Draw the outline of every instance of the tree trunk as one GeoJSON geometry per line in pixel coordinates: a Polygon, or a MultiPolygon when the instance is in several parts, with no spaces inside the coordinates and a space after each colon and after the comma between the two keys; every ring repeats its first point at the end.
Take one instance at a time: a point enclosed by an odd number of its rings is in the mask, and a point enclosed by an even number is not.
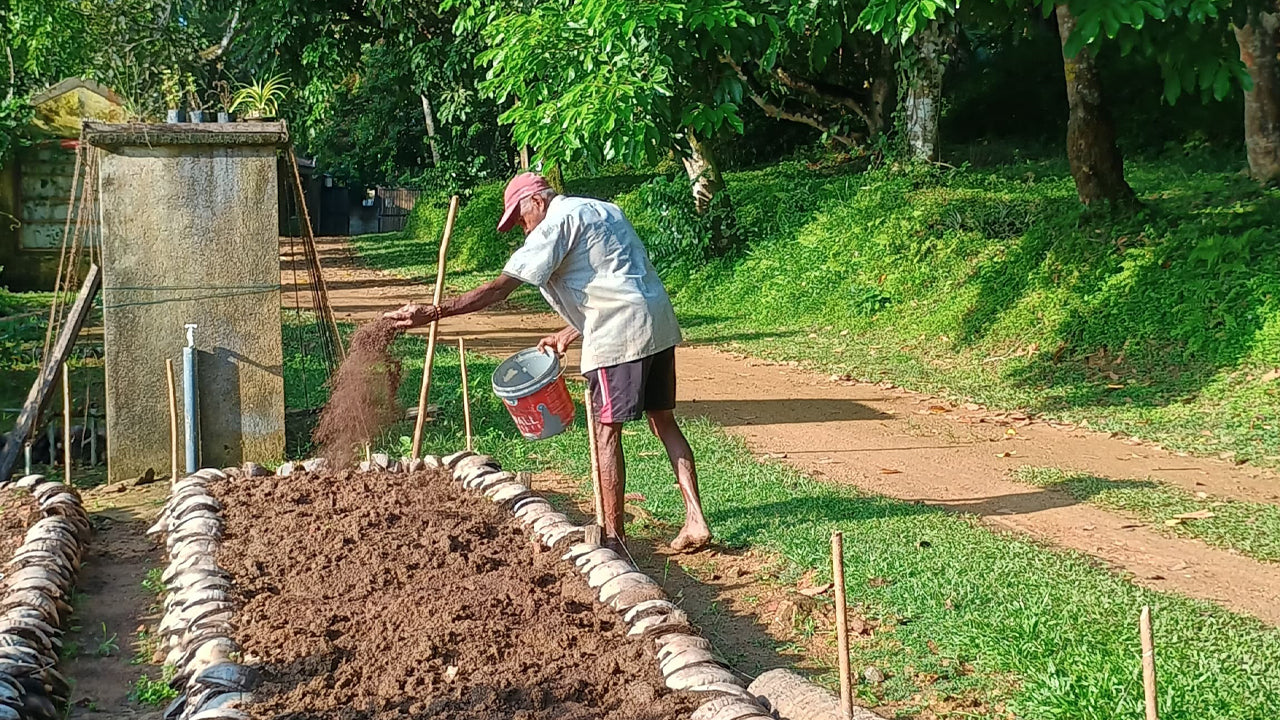
{"type": "Polygon", "coordinates": [[[1100,75],[1093,58],[1085,48],[1072,57],[1066,55],[1065,46],[1076,25],[1076,20],[1065,5],[1057,5],[1056,10],[1060,40],[1064,47],[1064,69],[1069,109],[1067,152],[1069,163],[1080,201],[1088,207],[1100,201],[1126,205],[1134,200],[1134,193],[1124,178],[1123,159],[1116,143],[1115,130],[1103,97],[1100,75]]]}
{"type": "Polygon", "coordinates": [[[939,159],[939,121],[941,106],[941,92],[944,67],[943,63],[944,37],[939,22],[935,20],[930,22],[912,37],[915,51],[911,66],[907,96],[905,100],[906,128],[909,153],[913,159],[935,162],[939,159]]]}
{"type": "Polygon", "coordinates": [[[433,166],[438,166],[440,162],[438,147],[436,141],[436,130],[434,114],[432,107],[426,94],[420,94],[424,118],[424,121],[431,153],[433,166]]]}
{"type": "Polygon", "coordinates": [[[1280,10],[1271,13],[1251,10],[1245,25],[1234,29],[1242,60],[1253,82],[1253,88],[1245,93],[1245,138],[1250,174],[1254,179],[1264,183],[1280,182],[1280,59],[1276,58],[1280,50],[1280,10]]]}
{"type": "Polygon", "coordinates": [[[729,203],[722,174],[710,143],[696,135],[692,129],[687,129],[688,153],[681,159],[691,184],[691,190],[697,212],[702,215],[712,214],[712,254],[721,255],[728,249],[732,233],[729,226],[732,221],[732,209],[729,203]]]}
{"type": "Polygon", "coordinates": [[[887,43],[882,43],[877,70],[871,81],[871,101],[868,110],[868,138],[877,138],[885,131],[886,119],[891,116],[893,103],[896,93],[896,75],[894,53],[894,48],[887,43]]]}

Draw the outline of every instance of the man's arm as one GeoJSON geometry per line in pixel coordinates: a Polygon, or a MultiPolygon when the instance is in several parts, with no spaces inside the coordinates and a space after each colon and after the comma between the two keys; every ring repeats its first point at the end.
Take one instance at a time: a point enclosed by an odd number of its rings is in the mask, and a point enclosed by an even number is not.
{"type": "Polygon", "coordinates": [[[409,303],[397,310],[385,313],[383,317],[393,321],[396,328],[406,329],[421,326],[446,317],[461,315],[482,310],[507,298],[523,282],[517,278],[504,274],[480,286],[453,299],[444,301],[438,306],[409,303]]]}

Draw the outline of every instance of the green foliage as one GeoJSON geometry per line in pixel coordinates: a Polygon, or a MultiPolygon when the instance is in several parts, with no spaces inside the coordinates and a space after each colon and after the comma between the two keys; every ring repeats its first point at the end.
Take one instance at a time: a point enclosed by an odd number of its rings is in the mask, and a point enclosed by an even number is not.
{"type": "Polygon", "coordinates": [[[515,143],[535,148],[538,157],[554,164],[584,159],[601,163],[616,160],[637,164],[652,161],[669,151],[688,128],[709,137],[722,129],[741,132],[743,127],[738,108],[741,97],[732,74],[717,60],[720,54],[729,53],[740,28],[749,26],[754,20],[738,0],[687,0],[656,3],[606,0],[547,0],[523,10],[477,1],[450,0],[444,7],[457,7],[459,33],[478,31],[489,46],[477,59],[488,67],[488,76],[479,89],[501,104],[513,103],[500,119],[512,125],[515,143]]]}
{"type": "Polygon", "coordinates": [[[152,680],[148,674],[141,675],[135,683],[130,694],[130,699],[135,702],[149,707],[162,707],[178,696],[177,691],[168,686],[176,672],[176,667],[165,665],[162,670],[160,679],[152,680]]]}
{"type": "Polygon", "coordinates": [[[288,83],[285,75],[277,74],[264,79],[256,79],[248,84],[241,85],[234,94],[232,103],[227,111],[234,112],[243,109],[246,117],[252,118],[267,117],[275,117],[288,89],[288,83]]]}

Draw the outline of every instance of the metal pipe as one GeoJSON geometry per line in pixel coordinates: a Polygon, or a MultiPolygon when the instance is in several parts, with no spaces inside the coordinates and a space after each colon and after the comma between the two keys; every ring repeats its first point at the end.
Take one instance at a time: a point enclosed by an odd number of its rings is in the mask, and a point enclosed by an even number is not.
{"type": "Polygon", "coordinates": [[[32,446],[31,442],[26,442],[24,445],[25,475],[32,475],[32,446]]]}
{"type": "Polygon", "coordinates": [[[187,346],[183,348],[183,376],[186,465],[186,471],[189,475],[199,469],[198,439],[199,435],[198,410],[198,398],[196,384],[196,351],[194,345],[194,332],[197,326],[193,324],[186,324],[187,346]]]}

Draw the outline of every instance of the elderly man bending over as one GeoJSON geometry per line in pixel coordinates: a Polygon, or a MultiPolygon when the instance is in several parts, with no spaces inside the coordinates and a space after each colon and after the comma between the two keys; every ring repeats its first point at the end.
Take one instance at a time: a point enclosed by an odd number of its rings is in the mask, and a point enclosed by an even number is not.
{"type": "Polygon", "coordinates": [[[498,278],[438,306],[410,304],[385,315],[403,329],[420,326],[439,319],[478,311],[503,300],[523,282],[537,286],[548,302],[568,323],[566,329],[542,339],[537,347],[562,353],[574,340],[583,339],[581,368],[587,379],[598,426],[598,446],[606,540],[619,546],[624,542],[623,507],[625,492],[625,466],[621,439],[623,424],[647,416],[650,428],[664,445],[684,499],[686,521],[670,547],[681,552],[707,545],[712,536],[702,512],[693,453],[673,414],[676,396],[675,348],[682,339],[670,299],[632,225],[616,205],[598,200],[558,195],[540,175],[526,172],[513,179],[506,189],[498,230],[505,233],[518,224],[526,235],[524,244],[511,257],[498,278]]]}

